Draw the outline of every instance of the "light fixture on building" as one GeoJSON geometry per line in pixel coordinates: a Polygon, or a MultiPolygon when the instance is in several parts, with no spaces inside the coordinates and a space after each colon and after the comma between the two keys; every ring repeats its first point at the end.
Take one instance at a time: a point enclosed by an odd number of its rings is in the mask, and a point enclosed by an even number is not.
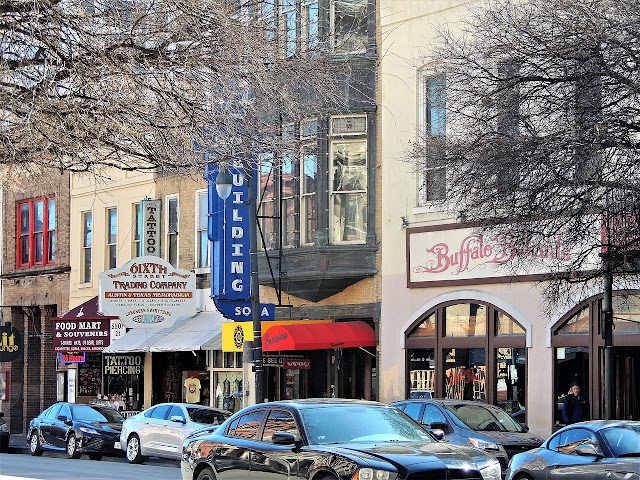
{"type": "Polygon", "coordinates": [[[216,189],[218,196],[224,201],[230,196],[232,187],[232,180],[230,175],[225,167],[221,167],[215,181],[216,189]]]}

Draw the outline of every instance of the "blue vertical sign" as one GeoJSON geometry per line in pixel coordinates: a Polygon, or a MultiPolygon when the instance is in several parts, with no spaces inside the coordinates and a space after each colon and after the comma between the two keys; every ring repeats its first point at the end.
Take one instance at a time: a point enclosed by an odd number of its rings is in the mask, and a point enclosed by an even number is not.
{"type": "Polygon", "coordinates": [[[249,201],[248,183],[249,179],[245,174],[240,161],[236,160],[227,168],[232,180],[232,187],[230,195],[225,201],[218,196],[215,185],[215,181],[218,175],[218,165],[207,165],[206,177],[209,181],[208,193],[209,209],[208,238],[212,243],[212,296],[217,300],[248,300],[250,296],[250,246],[249,223],[249,201]]]}

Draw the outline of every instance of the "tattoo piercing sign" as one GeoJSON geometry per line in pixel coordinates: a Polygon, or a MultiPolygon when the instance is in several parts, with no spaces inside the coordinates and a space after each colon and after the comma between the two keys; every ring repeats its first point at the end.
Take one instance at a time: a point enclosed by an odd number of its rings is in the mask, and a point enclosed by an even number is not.
{"type": "Polygon", "coordinates": [[[193,316],[196,312],[195,288],[195,273],[175,268],[162,258],[155,256],[141,256],[133,259],[122,267],[106,271],[99,275],[99,311],[104,315],[119,317],[127,328],[166,328],[172,326],[178,317],[193,316]]]}

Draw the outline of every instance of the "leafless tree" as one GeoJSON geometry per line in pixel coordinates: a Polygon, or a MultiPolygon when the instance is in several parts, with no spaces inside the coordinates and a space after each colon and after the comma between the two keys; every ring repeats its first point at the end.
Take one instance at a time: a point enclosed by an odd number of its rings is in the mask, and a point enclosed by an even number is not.
{"type": "Polygon", "coordinates": [[[279,119],[299,120],[340,104],[339,79],[348,76],[348,62],[339,66],[329,60],[326,39],[288,50],[286,29],[261,15],[261,0],[8,0],[0,2],[0,164],[5,175],[25,170],[36,171],[51,168],[72,171],[93,171],[104,165],[130,170],[152,170],[160,167],[175,172],[190,171],[216,159],[241,155],[253,158],[262,150],[277,148],[279,119]]]}
{"type": "Polygon", "coordinates": [[[640,10],[635,0],[535,0],[529,1],[494,0],[470,5],[458,21],[440,29],[441,37],[424,63],[441,70],[446,77],[446,136],[427,133],[411,149],[411,159],[427,167],[445,151],[447,195],[460,220],[478,226],[485,234],[502,238],[514,260],[509,265],[514,269],[532,269],[537,262],[544,262],[558,281],[547,283],[547,294],[552,304],[563,299],[573,289],[600,280],[604,268],[613,268],[622,278],[635,279],[638,270],[636,256],[640,249],[640,30],[640,10]],[[611,261],[608,267],[601,259],[604,252],[611,261]]]}

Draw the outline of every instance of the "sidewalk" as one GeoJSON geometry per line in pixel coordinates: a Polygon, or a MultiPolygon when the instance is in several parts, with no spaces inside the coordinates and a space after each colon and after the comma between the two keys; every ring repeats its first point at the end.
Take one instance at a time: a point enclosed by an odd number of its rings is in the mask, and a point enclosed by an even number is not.
{"type": "Polygon", "coordinates": [[[29,454],[29,449],[27,443],[26,436],[23,434],[12,434],[10,438],[9,444],[7,452],[9,454],[29,454]]]}

